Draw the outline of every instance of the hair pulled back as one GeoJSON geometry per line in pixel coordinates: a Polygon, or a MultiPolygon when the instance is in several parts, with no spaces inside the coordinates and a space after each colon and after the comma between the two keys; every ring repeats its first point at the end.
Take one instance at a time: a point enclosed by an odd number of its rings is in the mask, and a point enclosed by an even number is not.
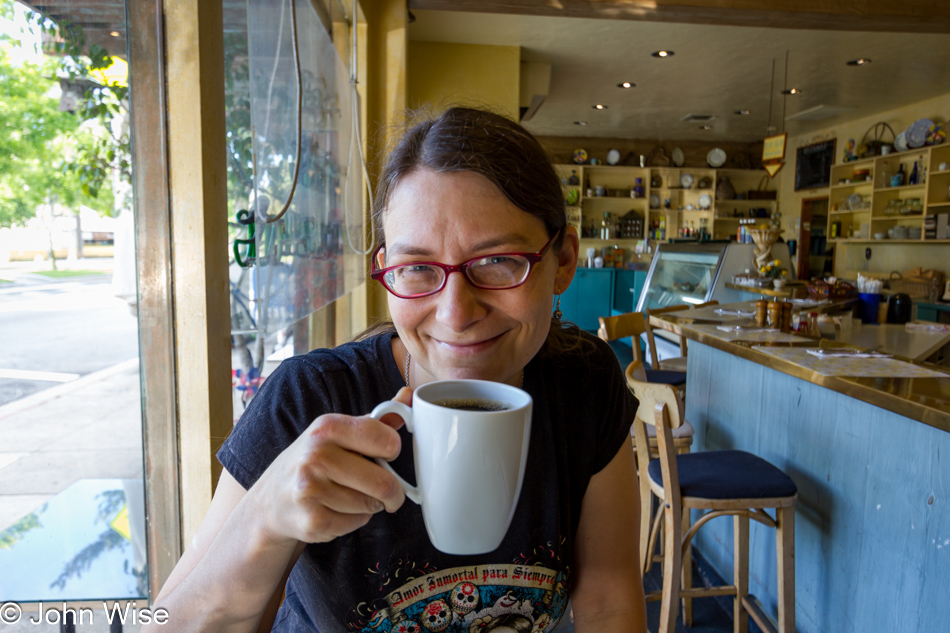
{"type": "MultiPolygon", "coordinates": [[[[467,171],[481,174],[499,188],[514,206],[542,220],[550,238],[566,225],[565,205],[559,178],[545,150],[530,133],[517,123],[503,116],[487,111],[464,107],[451,107],[437,117],[412,125],[390,153],[377,186],[374,208],[377,245],[385,241],[382,221],[392,193],[402,178],[421,167],[442,173],[467,171]]],[[[553,246],[559,248],[563,239],[562,234],[553,246]]]]}

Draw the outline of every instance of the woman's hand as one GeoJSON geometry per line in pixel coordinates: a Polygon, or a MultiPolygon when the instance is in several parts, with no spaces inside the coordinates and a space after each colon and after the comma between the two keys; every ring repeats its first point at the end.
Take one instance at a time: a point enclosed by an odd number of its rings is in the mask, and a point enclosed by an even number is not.
{"type": "MultiPolygon", "coordinates": [[[[283,451],[248,492],[249,502],[263,509],[265,535],[278,542],[325,542],[363,527],[374,514],[384,509],[395,512],[405,501],[404,492],[395,477],[368,457],[392,461],[401,451],[401,439],[396,430],[404,423],[398,415],[386,414],[381,421],[365,416],[357,417],[337,414],[319,416],[296,441],[283,451]]],[[[411,407],[412,390],[406,387],[398,392],[394,399],[411,407]]]]}

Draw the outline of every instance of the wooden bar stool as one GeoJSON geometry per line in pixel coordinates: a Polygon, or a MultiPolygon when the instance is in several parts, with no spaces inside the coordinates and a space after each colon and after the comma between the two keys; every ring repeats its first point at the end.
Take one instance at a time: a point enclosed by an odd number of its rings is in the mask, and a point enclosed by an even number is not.
{"type": "MultiPolygon", "coordinates": [[[[617,316],[603,317],[598,318],[600,326],[597,333],[599,338],[609,342],[627,337],[631,337],[633,356],[634,362],[644,362],[640,344],[640,337],[646,330],[646,321],[643,313],[629,312],[617,316]]],[[[646,381],[675,385],[680,387],[686,384],[686,371],[676,371],[654,369],[646,370],[646,381]]]]}
{"type": "Polygon", "coordinates": [[[714,305],[718,305],[718,301],[711,301],[693,306],[687,304],[683,304],[653,309],[648,309],[644,311],[645,316],[644,325],[651,358],[651,367],[655,370],[665,370],[686,372],[687,362],[687,342],[685,337],[677,336],[681,354],[679,357],[665,359],[661,361],[658,356],[656,342],[653,328],[650,323],[650,316],[673,312],[684,311],[714,305]]]}
{"type": "Polygon", "coordinates": [[[764,632],[795,633],[794,509],[797,499],[797,487],[790,477],[768,462],[747,452],[731,450],[676,454],[672,434],[684,422],[682,401],[675,389],[667,385],[644,382],[628,376],[628,384],[640,400],[640,412],[653,411],[653,417],[641,414],[634,418],[634,433],[637,439],[638,469],[641,481],[648,481],[651,493],[659,498],[662,507],[648,533],[641,528],[641,562],[645,573],[653,563],[652,554],[661,524],[664,530],[663,581],[662,591],[649,593],[646,600],[661,600],[660,633],[674,633],[678,603],[682,600],[684,625],[692,625],[692,598],[713,595],[734,595],[734,632],[746,633],[750,615],[764,632]],[[734,517],[734,577],[732,586],[691,588],[691,569],[684,569],[683,562],[695,533],[710,519],[729,515],[734,517]],[[748,593],[749,569],[749,518],[776,529],[778,624],[777,629],[748,593]],[[648,424],[655,426],[659,458],[650,461],[645,428],[648,424]],[[690,509],[703,512],[694,524],[690,520],[690,509]],[[775,519],[766,513],[766,508],[775,510],[775,519]]]}

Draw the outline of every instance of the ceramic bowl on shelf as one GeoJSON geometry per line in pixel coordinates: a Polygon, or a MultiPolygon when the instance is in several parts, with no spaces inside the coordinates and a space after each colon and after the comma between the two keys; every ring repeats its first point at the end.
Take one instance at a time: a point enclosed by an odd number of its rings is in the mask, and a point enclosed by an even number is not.
{"type": "Polygon", "coordinates": [[[607,163],[610,165],[617,165],[620,160],[620,152],[615,149],[610,149],[607,154],[607,163]]]}
{"type": "Polygon", "coordinates": [[[874,234],[874,239],[879,240],[883,240],[887,238],[887,234],[882,232],[880,232],[874,234]]]}

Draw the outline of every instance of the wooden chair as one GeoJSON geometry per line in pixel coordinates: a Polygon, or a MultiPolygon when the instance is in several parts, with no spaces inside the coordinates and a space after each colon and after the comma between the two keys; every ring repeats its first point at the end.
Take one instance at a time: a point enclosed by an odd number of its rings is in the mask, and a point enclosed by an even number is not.
{"type": "Polygon", "coordinates": [[[746,633],[750,615],[763,631],[789,633],[795,632],[794,509],[797,499],[797,488],[791,478],[770,463],[749,453],[732,450],[699,452],[680,455],[675,454],[672,432],[684,421],[682,400],[675,389],[667,385],[644,382],[628,375],[628,384],[638,397],[641,412],[653,411],[653,417],[639,414],[634,421],[634,434],[637,438],[638,470],[641,481],[648,481],[650,492],[660,498],[661,508],[648,531],[642,526],[649,521],[649,513],[641,515],[640,553],[644,574],[650,568],[660,526],[664,528],[663,574],[662,591],[649,593],[646,600],[662,600],[659,633],[674,633],[678,603],[682,600],[684,625],[692,625],[692,598],[711,595],[734,595],[734,632],[746,633]],[[691,586],[691,570],[684,565],[693,536],[709,519],[732,514],[734,523],[734,584],[725,587],[695,588],[691,586]],[[757,604],[748,596],[749,518],[776,529],[778,621],[777,629],[757,604]],[[655,426],[659,458],[650,462],[646,439],[646,425],[655,426]],[[694,509],[703,513],[691,524],[689,512],[694,509]],[[775,509],[775,519],[766,513],[765,509],[775,509]]]}
{"type": "MultiPolygon", "coordinates": [[[[605,341],[612,341],[621,339],[629,336],[631,340],[634,362],[643,362],[643,357],[640,345],[640,337],[646,330],[645,319],[643,313],[629,312],[617,316],[605,317],[599,317],[600,326],[598,330],[598,337],[605,341]]],[[[682,387],[686,381],[686,372],[654,369],[646,370],[646,381],[675,385],[682,387]]]]}
{"type": "Polygon", "coordinates": [[[656,342],[653,328],[650,323],[650,316],[696,308],[700,308],[713,305],[718,305],[718,301],[711,301],[694,306],[682,304],[660,308],[645,310],[645,330],[651,358],[651,368],[657,369],[686,372],[687,360],[687,342],[685,337],[677,336],[681,353],[680,357],[665,359],[661,361],[658,356],[656,342]]]}

